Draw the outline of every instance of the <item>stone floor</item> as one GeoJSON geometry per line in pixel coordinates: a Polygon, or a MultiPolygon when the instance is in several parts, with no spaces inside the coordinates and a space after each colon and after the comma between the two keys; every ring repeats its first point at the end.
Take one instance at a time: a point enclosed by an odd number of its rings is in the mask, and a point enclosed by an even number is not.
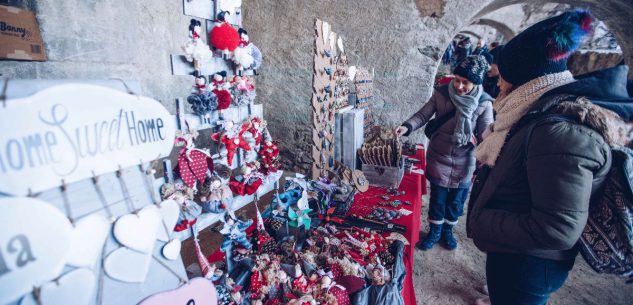
{"type": "MultiPolygon", "coordinates": [[[[485,284],[485,255],[476,248],[470,239],[465,236],[465,215],[460,221],[456,229],[459,246],[455,251],[447,251],[439,245],[427,252],[415,249],[415,267],[413,271],[413,279],[418,304],[446,304],[461,305],[473,304],[475,299],[485,296],[477,290],[485,284]]],[[[581,256],[578,256],[574,268],[564,286],[550,298],[549,305],[563,305],[594,304],[598,305],[633,304],[633,286],[625,284],[624,279],[611,276],[606,276],[595,273],[584,261],[581,256]]],[[[428,196],[423,196],[422,229],[421,238],[425,235],[428,229],[427,215],[428,207],[428,196]]]]}

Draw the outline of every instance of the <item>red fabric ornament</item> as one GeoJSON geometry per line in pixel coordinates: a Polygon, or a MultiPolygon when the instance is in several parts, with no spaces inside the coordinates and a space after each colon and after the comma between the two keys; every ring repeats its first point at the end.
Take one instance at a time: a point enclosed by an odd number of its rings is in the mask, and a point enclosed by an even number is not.
{"type": "Polygon", "coordinates": [[[199,242],[197,238],[194,238],[194,243],[197,256],[198,263],[200,267],[202,274],[202,276],[206,278],[210,278],[212,274],[210,274],[211,269],[211,265],[207,259],[203,254],[200,247],[199,242]]]}
{"type": "Polygon", "coordinates": [[[234,28],[227,22],[222,22],[221,24],[216,26],[211,30],[210,35],[210,40],[212,45],[216,48],[220,50],[227,50],[233,52],[239,45],[241,40],[239,36],[238,31],[234,28]]]}
{"type": "Polygon", "coordinates": [[[199,150],[183,148],[180,152],[178,159],[178,165],[180,176],[187,186],[192,187],[195,185],[196,181],[203,183],[206,176],[207,170],[214,171],[213,162],[207,154],[199,150]]]}
{"type": "Polygon", "coordinates": [[[333,286],[327,290],[327,292],[335,297],[337,301],[337,305],[350,305],[349,295],[347,291],[336,286],[333,286]]]}
{"type": "Polygon", "coordinates": [[[233,163],[232,162],[235,154],[238,148],[240,148],[246,151],[250,151],[251,149],[248,143],[244,140],[242,135],[244,131],[242,131],[237,134],[237,136],[233,138],[229,138],[226,134],[218,133],[212,134],[211,137],[212,140],[217,141],[225,145],[227,152],[227,162],[230,167],[233,163]],[[238,143],[235,143],[236,138],[238,143]]]}
{"type": "Polygon", "coordinates": [[[176,232],[180,232],[190,228],[197,222],[197,218],[190,221],[185,219],[183,220],[175,226],[174,231],[176,232]]]}
{"type": "Polygon", "coordinates": [[[223,90],[214,89],[212,92],[217,96],[218,102],[217,110],[223,110],[229,108],[232,102],[232,98],[230,92],[227,90],[223,90]]]}
{"type": "Polygon", "coordinates": [[[262,179],[258,178],[253,181],[248,181],[251,178],[244,178],[246,181],[238,181],[232,176],[229,182],[229,186],[233,192],[233,193],[244,196],[245,194],[250,195],[254,194],[257,190],[263,183],[262,179]]]}

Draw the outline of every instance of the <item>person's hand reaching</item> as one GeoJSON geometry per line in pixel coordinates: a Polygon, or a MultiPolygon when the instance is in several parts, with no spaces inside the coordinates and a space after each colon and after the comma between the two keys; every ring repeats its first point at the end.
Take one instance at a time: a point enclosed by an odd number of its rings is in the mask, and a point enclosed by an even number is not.
{"type": "Polygon", "coordinates": [[[408,128],[404,126],[399,126],[394,129],[395,134],[399,137],[401,137],[406,133],[408,132],[408,128]]]}

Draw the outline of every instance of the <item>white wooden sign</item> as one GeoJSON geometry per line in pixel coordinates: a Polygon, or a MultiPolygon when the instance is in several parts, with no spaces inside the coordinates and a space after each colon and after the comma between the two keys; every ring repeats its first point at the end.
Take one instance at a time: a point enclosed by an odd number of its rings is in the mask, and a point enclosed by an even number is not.
{"type": "Polygon", "coordinates": [[[38,286],[59,276],[65,264],[71,245],[71,225],[67,218],[56,208],[49,204],[32,198],[1,198],[0,203],[0,304],[5,304],[18,298],[38,286]]]}
{"type": "Polygon", "coordinates": [[[133,95],[104,87],[82,84],[66,84],[45,89],[29,97],[9,100],[6,107],[0,111],[0,192],[16,195],[22,195],[45,190],[61,185],[62,181],[69,183],[110,172],[168,155],[172,149],[175,132],[175,123],[171,115],[158,101],[145,97],[133,95]]]}

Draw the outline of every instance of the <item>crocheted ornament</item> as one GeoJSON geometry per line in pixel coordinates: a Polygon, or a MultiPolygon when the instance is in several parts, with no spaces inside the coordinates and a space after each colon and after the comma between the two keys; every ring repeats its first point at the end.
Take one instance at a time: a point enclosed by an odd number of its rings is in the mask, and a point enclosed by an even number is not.
{"type": "Polygon", "coordinates": [[[238,47],[241,40],[238,31],[234,28],[233,28],[229,22],[225,20],[225,14],[228,12],[220,12],[218,15],[218,20],[220,23],[213,28],[210,33],[210,40],[212,45],[216,48],[223,51],[228,51],[232,52],[238,47]]]}

